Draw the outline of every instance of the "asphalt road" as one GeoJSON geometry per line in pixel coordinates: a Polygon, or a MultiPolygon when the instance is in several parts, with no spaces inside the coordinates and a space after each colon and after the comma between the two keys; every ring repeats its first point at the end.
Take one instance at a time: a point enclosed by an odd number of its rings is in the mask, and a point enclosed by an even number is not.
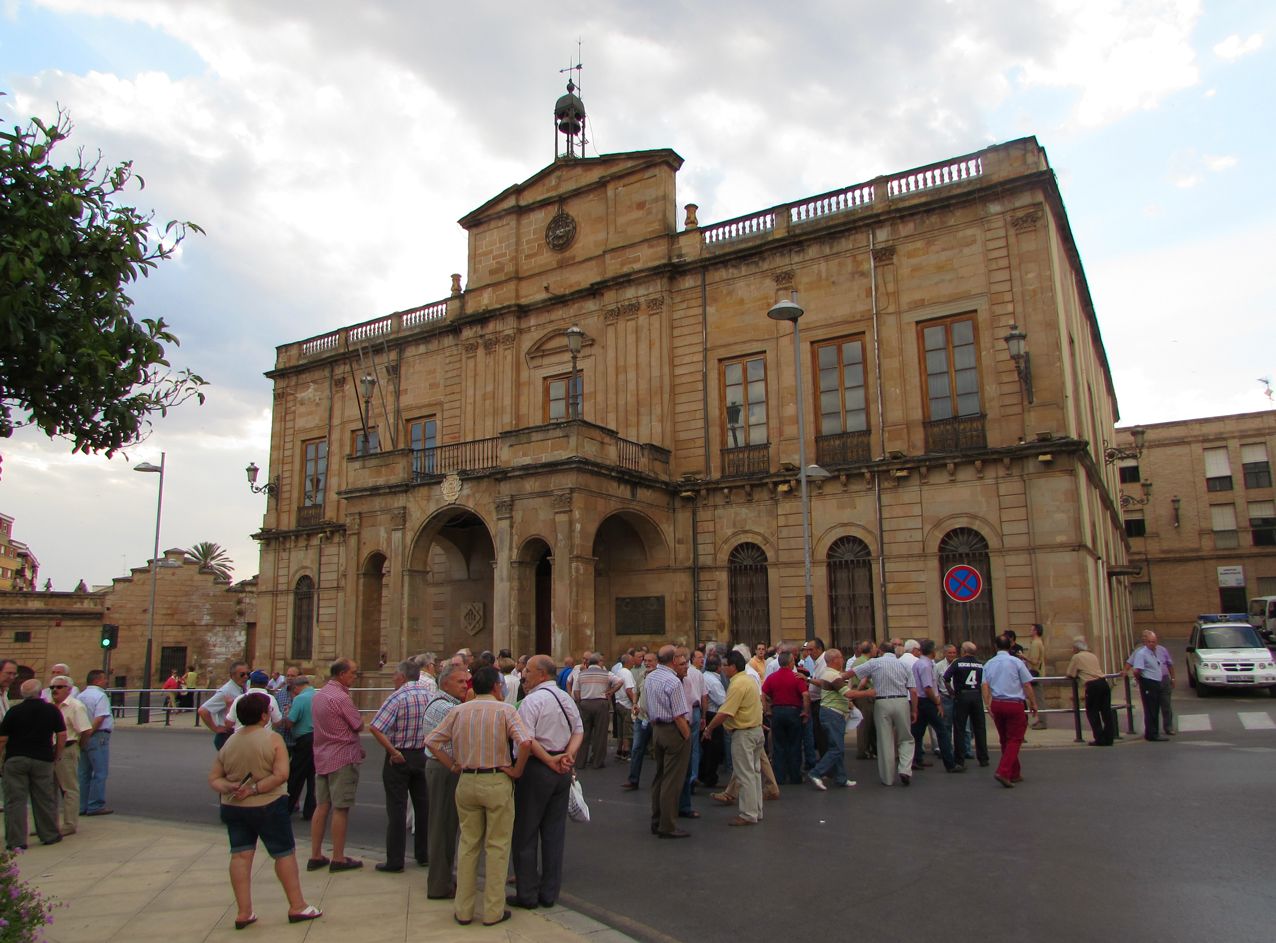
{"type": "MultiPolygon", "coordinates": [[[[1113,749],[1061,748],[1024,751],[1024,784],[1006,791],[974,764],[965,776],[946,776],[939,765],[916,776],[912,789],[881,787],[870,762],[850,761],[854,789],[819,794],[808,786],[786,786],[781,801],[767,803],[765,823],[749,830],[724,827],[732,812],[697,796],[701,819],[684,823],[694,836],[684,841],[658,841],[648,833],[648,792],[624,793],[622,765],[580,774],[594,815],[587,827],[570,823],[564,901],[637,936],[690,943],[780,938],[822,927],[844,929],[837,936],[888,932],[895,941],[929,941],[957,926],[992,942],[1028,934],[1045,939],[1267,939],[1271,924],[1270,874],[1276,871],[1276,832],[1269,809],[1276,772],[1276,698],[1226,693],[1203,700],[1183,689],[1175,697],[1182,731],[1169,743],[1124,742],[1113,749]]],[[[119,813],[216,824],[217,803],[205,780],[213,755],[210,736],[190,729],[138,729],[122,722],[113,738],[109,802],[119,813]]],[[[368,752],[351,827],[351,844],[378,849],[384,837],[379,748],[365,737],[368,752]]],[[[296,823],[303,844],[307,826],[296,823]]]]}

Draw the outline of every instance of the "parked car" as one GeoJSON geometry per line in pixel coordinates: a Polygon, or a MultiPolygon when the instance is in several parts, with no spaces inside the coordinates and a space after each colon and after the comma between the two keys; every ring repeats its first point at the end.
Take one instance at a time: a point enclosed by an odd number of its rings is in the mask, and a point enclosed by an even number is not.
{"type": "Polygon", "coordinates": [[[1248,622],[1256,627],[1269,646],[1276,644],[1276,596],[1261,596],[1250,599],[1248,622]]]}
{"type": "Polygon", "coordinates": [[[1188,685],[1201,697],[1207,696],[1213,688],[1267,689],[1276,697],[1276,663],[1255,626],[1249,623],[1246,613],[1200,615],[1190,634],[1186,651],[1188,685]]]}

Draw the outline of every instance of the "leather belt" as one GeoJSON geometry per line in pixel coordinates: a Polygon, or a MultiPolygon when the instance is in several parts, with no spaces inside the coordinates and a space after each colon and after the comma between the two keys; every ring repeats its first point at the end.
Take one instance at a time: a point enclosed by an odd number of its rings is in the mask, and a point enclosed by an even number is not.
{"type": "Polygon", "coordinates": [[[466,774],[488,774],[500,772],[500,768],[475,768],[473,769],[468,768],[460,770],[460,772],[466,774]]]}
{"type": "Polygon", "coordinates": [[[906,698],[910,696],[906,694],[890,695],[874,694],[875,699],[889,699],[906,698]]]}

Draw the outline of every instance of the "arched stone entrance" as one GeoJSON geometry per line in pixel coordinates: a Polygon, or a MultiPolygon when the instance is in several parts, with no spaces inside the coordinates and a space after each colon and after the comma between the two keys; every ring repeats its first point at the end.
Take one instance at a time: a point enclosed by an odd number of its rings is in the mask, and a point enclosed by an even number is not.
{"type": "Polygon", "coordinates": [[[515,564],[517,572],[517,616],[512,639],[512,649],[515,654],[553,654],[552,612],[553,596],[553,556],[551,546],[542,538],[534,537],[527,540],[520,549],[515,564]]]}
{"type": "Polygon", "coordinates": [[[477,651],[493,646],[493,591],[495,548],[489,527],[473,510],[451,506],[431,516],[417,534],[409,554],[405,580],[404,655],[427,650],[449,655],[463,646],[477,651]]]}
{"type": "Polygon", "coordinates": [[[669,547],[660,528],[644,515],[631,511],[618,511],[604,518],[595,533],[592,549],[594,560],[594,645],[611,659],[629,645],[657,643],[678,636],[691,640],[691,627],[672,624],[674,596],[668,572],[669,547]]]}

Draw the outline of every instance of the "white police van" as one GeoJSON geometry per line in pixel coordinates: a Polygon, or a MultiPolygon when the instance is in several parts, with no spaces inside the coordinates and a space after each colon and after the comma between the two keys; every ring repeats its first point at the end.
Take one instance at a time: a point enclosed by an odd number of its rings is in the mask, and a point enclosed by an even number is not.
{"type": "Polygon", "coordinates": [[[1186,650],[1188,684],[1202,697],[1208,696],[1213,688],[1244,689],[1266,688],[1276,697],[1276,662],[1254,626],[1250,624],[1246,613],[1200,614],[1191,632],[1186,650]]]}

